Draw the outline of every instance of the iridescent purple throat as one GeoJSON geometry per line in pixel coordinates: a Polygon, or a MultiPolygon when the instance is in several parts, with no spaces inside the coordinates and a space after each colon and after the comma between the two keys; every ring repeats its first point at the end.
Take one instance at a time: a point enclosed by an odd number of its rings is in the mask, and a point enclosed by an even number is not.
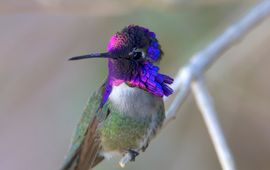
{"type": "Polygon", "coordinates": [[[123,83],[125,83],[130,86],[133,87],[137,87],[146,91],[156,96],[160,97],[172,95],[173,91],[168,85],[173,83],[173,78],[170,77],[166,75],[159,73],[158,74],[159,68],[148,61],[146,61],[141,65],[137,67],[141,67],[139,68],[133,68],[137,70],[134,72],[124,73],[117,69],[111,61],[109,59],[109,75],[106,84],[105,90],[103,94],[103,97],[101,107],[105,104],[112,90],[113,86],[118,86],[123,83]]]}
{"type": "Polygon", "coordinates": [[[139,70],[138,73],[133,76],[131,80],[127,82],[128,85],[138,87],[147,91],[155,95],[160,97],[172,95],[173,91],[168,85],[173,83],[173,78],[170,77],[166,75],[158,73],[159,69],[160,68],[147,61],[145,61],[139,70]]]}

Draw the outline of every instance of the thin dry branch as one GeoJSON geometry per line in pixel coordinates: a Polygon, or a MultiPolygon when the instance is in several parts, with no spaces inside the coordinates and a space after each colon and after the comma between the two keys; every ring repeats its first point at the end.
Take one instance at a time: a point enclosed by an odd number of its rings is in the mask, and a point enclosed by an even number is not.
{"type": "Polygon", "coordinates": [[[216,60],[228,49],[233,46],[243,38],[247,33],[267,16],[270,15],[270,0],[266,0],[261,2],[257,5],[245,16],[241,20],[235,24],[227,28],[223,34],[222,34],[215,40],[211,43],[204,49],[196,54],[191,58],[190,62],[186,64],[183,68],[179,70],[177,75],[175,79],[175,83],[171,86],[175,91],[179,90],[177,93],[175,98],[166,113],[166,119],[165,124],[166,124],[175,117],[177,111],[182,104],[185,98],[189,92],[191,81],[203,74],[212,63],[216,60]]]}
{"type": "Polygon", "coordinates": [[[205,84],[204,77],[202,76],[192,83],[192,91],[195,97],[198,106],[201,112],[208,130],[209,134],[211,138],[216,151],[221,164],[222,169],[227,170],[234,170],[236,169],[233,157],[229,148],[226,142],[225,137],[219,123],[212,99],[209,93],[205,84]]]}

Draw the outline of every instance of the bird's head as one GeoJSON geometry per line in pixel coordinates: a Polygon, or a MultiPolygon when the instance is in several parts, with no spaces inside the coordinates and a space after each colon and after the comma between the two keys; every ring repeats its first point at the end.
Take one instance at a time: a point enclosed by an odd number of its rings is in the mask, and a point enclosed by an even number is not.
{"type": "Polygon", "coordinates": [[[112,36],[108,44],[107,48],[109,53],[116,58],[119,59],[129,60],[137,62],[142,63],[146,61],[153,63],[155,63],[160,60],[163,53],[154,32],[152,32],[146,28],[139,26],[134,25],[130,25],[126,27],[120,32],[118,32],[112,36]]]}
{"type": "Polygon", "coordinates": [[[86,55],[79,56],[70,58],[70,60],[76,60],[90,58],[106,58],[120,60],[129,60],[139,62],[150,61],[148,62],[154,63],[158,62],[163,54],[163,53],[156,37],[155,33],[143,27],[135,25],[129,25],[120,32],[115,33],[111,38],[107,46],[107,52],[103,53],[93,53],[86,55]]]}
{"type": "Polygon", "coordinates": [[[154,94],[158,96],[168,95],[172,94],[172,90],[165,84],[171,84],[174,80],[168,76],[158,73],[159,69],[156,65],[160,61],[163,54],[161,47],[154,32],[151,31],[147,28],[135,25],[129,25],[120,32],[115,33],[111,38],[107,46],[107,52],[103,53],[94,53],[86,55],[75,57],[70,58],[70,60],[74,60],[90,58],[108,58],[109,75],[108,79],[111,86],[117,86],[123,83],[126,83],[131,86],[136,86],[154,94]]]}

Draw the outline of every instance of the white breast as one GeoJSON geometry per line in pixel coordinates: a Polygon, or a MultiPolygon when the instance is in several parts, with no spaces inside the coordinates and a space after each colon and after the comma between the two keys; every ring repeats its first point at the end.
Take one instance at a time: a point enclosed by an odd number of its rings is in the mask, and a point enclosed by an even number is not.
{"type": "Polygon", "coordinates": [[[130,87],[124,83],[118,86],[114,86],[110,95],[109,98],[113,105],[115,107],[120,110],[123,114],[127,114],[133,116],[145,116],[150,114],[150,115],[157,112],[158,104],[160,100],[160,98],[156,97],[149,93],[141,89],[134,87],[130,87]]]}

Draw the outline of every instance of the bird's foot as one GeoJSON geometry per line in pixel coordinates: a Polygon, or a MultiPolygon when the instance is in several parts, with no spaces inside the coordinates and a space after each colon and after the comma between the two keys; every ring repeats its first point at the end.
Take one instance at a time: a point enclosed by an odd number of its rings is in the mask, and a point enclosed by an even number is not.
{"type": "Polygon", "coordinates": [[[145,152],[145,151],[148,147],[149,143],[147,142],[145,146],[142,147],[142,151],[145,152]]]}
{"type": "Polygon", "coordinates": [[[140,153],[131,149],[129,149],[128,152],[130,154],[131,158],[130,162],[131,161],[135,161],[135,159],[139,154],[140,153]]]}
{"type": "Polygon", "coordinates": [[[139,154],[138,152],[131,149],[128,149],[125,154],[124,154],[122,158],[119,162],[119,163],[122,168],[125,167],[126,164],[130,161],[135,161],[135,159],[139,154]]]}

